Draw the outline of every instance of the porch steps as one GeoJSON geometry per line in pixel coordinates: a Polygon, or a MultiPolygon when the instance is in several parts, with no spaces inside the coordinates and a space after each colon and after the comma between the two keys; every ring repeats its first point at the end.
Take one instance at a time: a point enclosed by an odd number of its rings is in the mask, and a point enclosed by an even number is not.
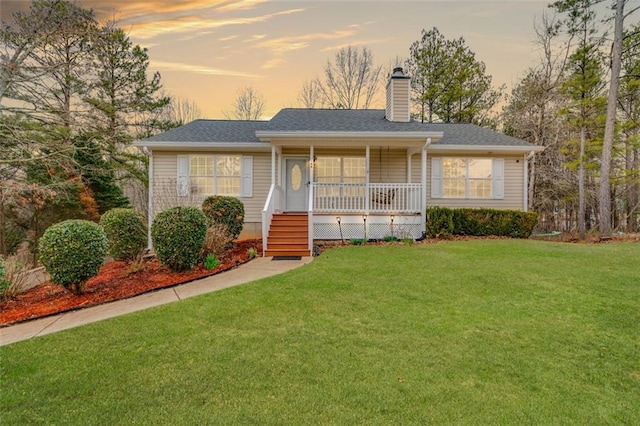
{"type": "Polygon", "coordinates": [[[308,248],[308,215],[305,213],[289,213],[285,214],[274,214],[267,239],[267,245],[266,256],[310,256],[310,252],[308,248]]]}

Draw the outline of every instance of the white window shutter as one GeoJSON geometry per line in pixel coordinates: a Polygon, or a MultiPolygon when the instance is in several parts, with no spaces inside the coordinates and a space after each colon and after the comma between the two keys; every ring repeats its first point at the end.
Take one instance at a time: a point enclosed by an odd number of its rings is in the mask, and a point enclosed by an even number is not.
{"type": "Polygon", "coordinates": [[[185,196],[189,195],[189,156],[187,155],[177,155],[177,192],[178,196],[185,196]]]}
{"type": "Polygon", "coordinates": [[[431,198],[442,198],[442,188],[443,184],[442,177],[442,158],[431,158],[431,198]]]}
{"type": "Polygon", "coordinates": [[[252,182],[253,166],[253,156],[243,156],[241,166],[241,197],[253,197],[252,190],[253,186],[252,182]]]}
{"type": "Polygon", "coordinates": [[[493,190],[493,198],[498,199],[504,199],[504,159],[493,159],[492,164],[493,190]]]}

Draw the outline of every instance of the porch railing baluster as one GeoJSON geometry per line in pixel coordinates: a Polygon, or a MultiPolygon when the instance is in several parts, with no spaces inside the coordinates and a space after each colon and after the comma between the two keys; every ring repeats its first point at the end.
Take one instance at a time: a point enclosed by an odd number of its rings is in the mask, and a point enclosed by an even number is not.
{"type": "Polygon", "coordinates": [[[361,213],[365,211],[372,213],[420,213],[421,199],[420,201],[421,184],[397,183],[369,183],[368,192],[365,184],[341,183],[314,183],[314,212],[321,213],[361,213]],[[365,205],[368,198],[369,206],[365,205]]]}

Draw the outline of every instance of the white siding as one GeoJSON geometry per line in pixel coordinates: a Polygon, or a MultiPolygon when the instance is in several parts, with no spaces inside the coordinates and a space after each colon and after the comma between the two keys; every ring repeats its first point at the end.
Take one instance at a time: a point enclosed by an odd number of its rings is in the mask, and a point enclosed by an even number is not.
{"type": "Polygon", "coordinates": [[[406,183],[407,179],[407,154],[405,149],[392,149],[385,147],[372,147],[370,151],[370,183],[406,183]]]}
{"type": "Polygon", "coordinates": [[[408,122],[410,121],[409,100],[409,91],[410,79],[392,79],[393,89],[393,121],[408,122]]]}
{"type": "MultiPolygon", "coordinates": [[[[178,205],[185,205],[200,206],[203,196],[190,195],[183,197],[177,196],[177,161],[178,155],[202,155],[213,154],[218,155],[222,152],[209,153],[205,151],[191,152],[173,152],[153,151],[153,158],[154,164],[153,171],[154,189],[153,193],[154,215],[167,208],[178,205]]],[[[223,154],[235,155],[252,156],[253,160],[253,192],[251,197],[239,197],[245,207],[245,228],[252,230],[262,222],[261,214],[270,187],[271,165],[271,153],[260,152],[254,153],[228,151],[223,154]]]]}
{"type": "MultiPolygon", "coordinates": [[[[523,185],[524,187],[522,157],[499,157],[504,159],[504,199],[469,199],[461,198],[457,199],[437,198],[431,198],[431,159],[436,157],[428,152],[427,173],[428,178],[427,193],[427,206],[435,206],[455,208],[488,208],[503,209],[522,210],[523,204],[523,185]]],[[[420,183],[420,155],[417,154],[412,157],[412,183],[420,183]]],[[[445,157],[474,157],[493,158],[488,155],[484,156],[478,155],[469,156],[450,154],[445,157]]]]}
{"type": "Polygon", "coordinates": [[[391,78],[386,87],[386,117],[388,121],[405,122],[410,122],[410,80],[406,78],[391,78]]]}

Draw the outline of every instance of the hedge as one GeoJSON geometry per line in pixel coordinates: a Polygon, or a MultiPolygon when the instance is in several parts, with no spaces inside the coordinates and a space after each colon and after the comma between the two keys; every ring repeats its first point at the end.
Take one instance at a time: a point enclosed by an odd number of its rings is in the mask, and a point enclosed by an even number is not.
{"type": "Polygon", "coordinates": [[[146,222],[142,214],[132,209],[124,208],[114,208],[105,213],[100,220],[100,224],[104,229],[108,243],[108,254],[117,260],[121,260],[130,261],[136,259],[142,252],[147,244],[147,231],[146,222]]]}
{"type": "Polygon", "coordinates": [[[432,237],[447,237],[455,235],[480,236],[503,236],[515,238],[529,238],[538,220],[538,213],[512,210],[482,209],[463,208],[455,209],[440,207],[427,208],[426,235],[432,237]]]}

